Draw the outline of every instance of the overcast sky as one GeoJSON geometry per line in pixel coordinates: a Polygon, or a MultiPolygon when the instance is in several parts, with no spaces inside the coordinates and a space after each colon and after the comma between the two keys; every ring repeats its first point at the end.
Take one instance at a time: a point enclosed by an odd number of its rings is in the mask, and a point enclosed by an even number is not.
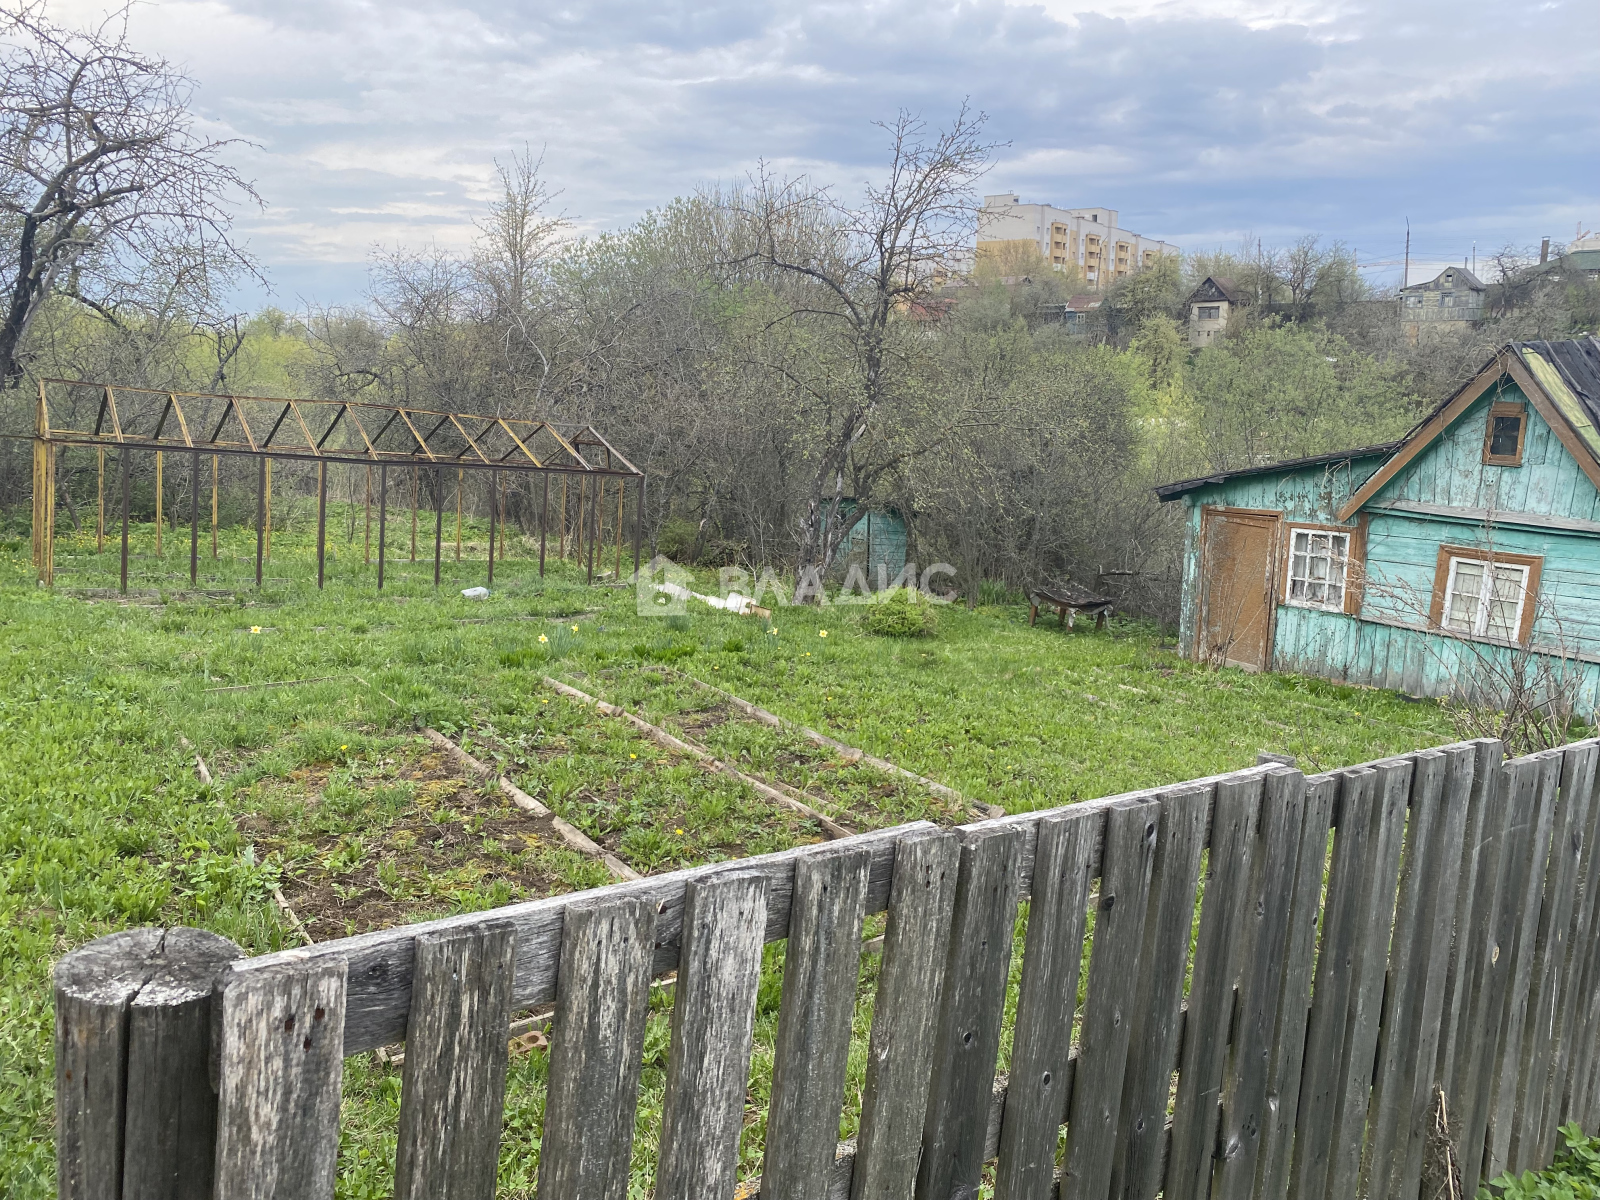
{"type": "MultiPolygon", "coordinates": [[[[1193,249],[1236,248],[1244,237],[1283,242],[1309,231],[1347,242],[1384,282],[1397,282],[1407,217],[1413,232],[1413,272],[1491,248],[1600,228],[1600,11],[1597,0],[1369,0],[1049,0],[1045,3],[733,2],[302,0],[155,0],[135,10],[134,41],[184,67],[200,83],[196,104],[210,129],[257,143],[237,156],[269,205],[240,224],[272,280],[272,295],[249,293],[241,304],[359,301],[375,244],[466,246],[493,188],[493,160],[527,144],[544,149],[547,176],[579,233],[618,228],[701,183],[742,177],[761,159],[854,192],[884,161],[884,135],[871,124],[905,106],[938,124],[968,97],[1006,142],[980,191],[1017,191],[1024,201],[1118,208],[1123,227],[1193,249]]],[[[56,0],[55,18],[77,24],[105,12],[105,1],[56,0]]]]}

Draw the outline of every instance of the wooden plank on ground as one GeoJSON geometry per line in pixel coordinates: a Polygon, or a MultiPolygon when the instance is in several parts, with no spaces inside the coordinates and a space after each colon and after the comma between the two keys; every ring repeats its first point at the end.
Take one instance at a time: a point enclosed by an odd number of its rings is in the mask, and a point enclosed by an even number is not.
{"type": "Polygon", "coordinates": [[[1538,934],[1558,798],[1562,759],[1559,750],[1537,755],[1538,779],[1532,812],[1520,814],[1529,824],[1527,841],[1519,860],[1515,894],[1518,905],[1511,948],[1512,963],[1501,1026],[1494,1080],[1494,1103],[1490,1111],[1486,1178],[1495,1178],[1505,1170],[1517,1170],[1511,1151],[1518,1081],[1522,1070],[1538,934]]]}
{"type": "Polygon", "coordinates": [[[861,955],[861,937],[870,854],[865,848],[836,847],[832,852],[801,859],[796,865],[790,936],[787,941],[761,1189],[764,1200],[808,1200],[825,1192],[835,1161],[861,955]]]}
{"type": "Polygon", "coordinates": [[[1401,854],[1415,764],[1409,760],[1380,762],[1376,767],[1374,829],[1362,899],[1362,924],[1357,943],[1339,1101],[1335,1114],[1334,1153],[1330,1161],[1328,1194],[1329,1198],[1355,1196],[1361,1167],[1395,911],[1401,854]]]}
{"type": "Polygon", "coordinates": [[[1316,949],[1328,852],[1329,834],[1340,783],[1338,777],[1326,775],[1307,779],[1303,815],[1284,957],[1284,970],[1269,1079],[1256,1191],[1259,1200],[1282,1200],[1287,1195],[1293,1138],[1299,1107],[1316,949]]]}
{"type": "Polygon", "coordinates": [[[550,1046],[549,1080],[540,1148],[538,1200],[625,1200],[628,1192],[643,1044],[649,1010],[649,989],[656,920],[655,908],[638,897],[609,901],[602,899],[572,905],[566,912],[556,1010],[550,1046]]]}
{"type": "Polygon", "coordinates": [[[1545,1141],[1543,1122],[1559,1032],[1559,1003],[1564,994],[1574,919],[1578,910],[1579,871],[1590,826],[1596,750],[1592,744],[1564,748],[1562,755],[1561,779],[1532,969],[1528,1026],[1519,1078],[1510,1154],[1514,1169],[1539,1169],[1546,1165],[1550,1148],[1545,1141]]]}
{"type": "Polygon", "coordinates": [[[852,1200],[910,1200],[914,1186],[925,1117],[960,855],[958,836],[952,832],[925,830],[906,835],[897,845],[884,944],[868,1050],[868,1063],[850,1192],[852,1200]]]}
{"type": "Polygon", "coordinates": [[[1183,996],[1201,857],[1206,839],[1212,788],[1183,787],[1164,794],[1139,976],[1140,990],[1129,1015],[1130,1045],[1118,1126],[1118,1146],[1109,1194],[1131,1200],[1153,1200],[1161,1188],[1166,1144],[1166,1118],[1183,1014],[1183,996]]]}
{"type": "Polygon", "coordinates": [[[1020,825],[998,822],[964,828],[944,988],[916,1189],[917,1200],[947,1200],[964,1187],[976,1191],[982,1173],[990,1100],[996,1069],[1018,901],[1020,856],[1024,832],[1020,825]]]}
{"type": "Polygon", "coordinates": [[[730,1197],[737,1181],[738,1147],[742,1125],[767,912],[768,880],[765,875],[724,868],[725,873],[693,881],[686,887],[682,957],[675,994],[655,1196],[660,1200],[701,1200],[710,1196],[730,1197]]]}
{"type": "Polygon", "coordinates": [[[280,961],[273,967],[245,972],[231,967],[220,982],[213,1004],[217,1007],[219,1080],[215,1200],[329,1200],[334,1193],[344,1049],[342,1039],[347,969],[342,961],[280,961]]]}
{"type": "Polygon", "coordinates": [[[1252,868],[1263,781],[1260,777],[1218,784],[1211,826],[1209,854],[1187,1011],[1164,1192],[1168,1200],[1199,1200],[1209,1192],[1236,984],[1242,956],[1242,943],[1248,911],[1256,897],[1251,894],[1252,868]]]}
{"type": "Polygon", "coordinates": [[[477,927],[419,936],[416,951],[416,971],[406,1045],[395,1175],[395,1200],[493,1200],[502,1123],[515,934],[508,924],[487,922],[477,927]]]}
{"type": "Polygon", "coordinates": [[[1538,781],[1538,764],[1529,758],[1503,763],[1490,816],[1497,833],[1490,848],[1492,863],[1480,863],[1480,883],[1487,867],[1493,869],[1492,906],[1484,916],[1484,940],[1472,986],[1470,1031],[1463,1031],[1456,1076],[1459,1099],[1455,1106],[1460,1139],[1458,1155],[1465,1195],[1475,1195],[1485,1164],[1485,1137],[1493,1107],[1497,1040],[1500,1035],[1520,900],[1518,859],[1525,871],[1531,831],[1529,823],[1538,781]]]}
{"type": "Polygon", "coordinates": [[[1333,1137],[1343,1078],[1342,1069],[1359,942],[1365,932],[1363,894],[1375,830],[1374,813],[1377,807],[1377,775],[1372,769],[1363,768],[1341,772],[1336,812],[1337,823],[1324,907],[1292,1153],[1290,1195],[1299,1200],[1325,1200],[1335,1148],[1333,1137]]]}
{"type": "Polygon", "coordinates": [[[1221,1128],[1210,1194],[1218,1200],[1251,1200],[1255,1185],[1262,1132],[1269,1119],[1268,1098],[1269,1073],[1283,981],[1290,912],[1288,900],[1293,892],[1305,809],[1306,781],[1298,770],[1277,770],[1265,776],[1257,834],[1252,852],[1252,882],[1241,945],[1242,963],[1239,973],[1237,1017],[1222,1100],[1221,1128]]]}
{"type": "Polygon", "coordinates": [[[1058,1135],[1066,1109],[1074,1015],[1077,1004],[1091,874],[1091,856],[1107,815],[1096,811],[1074,813],[1071,809],[1040,821],[1031,902],[995,1182],[995,1200],[1045,1200],[1053,1193],[1058,1135]]]}
{"type": "MultiPolygon", "coordinates": [[[[1130,1010],[1138,1000],[1145,925],[1162,808],[1157,799],[1114,807],[1107,815],[1103,860],[1079,1050],[1069,1105],[1069,1133],[1061,1192],[1062,1200],[1085,1200],[1107,1194],[1117,1146],[1117,1127],[1131,1031],[1130,1010]]],[[[1260,786],[1257,779],[1243,787],[1260,786]]]]}

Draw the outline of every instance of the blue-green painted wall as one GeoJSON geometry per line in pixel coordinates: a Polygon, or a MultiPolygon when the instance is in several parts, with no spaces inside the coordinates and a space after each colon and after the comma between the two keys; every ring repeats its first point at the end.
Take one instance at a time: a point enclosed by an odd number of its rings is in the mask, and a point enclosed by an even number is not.
{"type": "MultiPolygon", "coordinates": [[[[1534,517],[1600,523],[1600,492],[1530,404],[1522,465],[1513,468],[1482,463],[1484,433],[1491,400],[1526,401],[1508,380],[1461,415],[1451,427],[1362,507],[1368,521],[1365,586],[1360,617],[1277,604],[1272,656],[1274,668],[1432,696],[1454,695],[1483,654],[1504,660],[1509,651],[1484,642],[1470,643],[1426,629],[1440,545],[1451,544],[1541,556],[1543,563],[1531,646],[1568,651],[1563,670],[1579,678],[1580,708],[1588,716],[1600,709],[1600,664],[1582,660],[1600,657],[1600,531],[1539,528],[1534,517]],[[1385,508],[1394,501],[1452,508],[1453,514],[1421,513],[1385,508]]],[[[1202,505],[1280,511],[1286,519],[1336,523],[1336,509],[1382,464],[1382,458],[1366,458],[1331,469],[1320,466],[1227,480],[1189,494],[1181,638],[1184,651],[1192,655],[1200,586],[1199,535],[1202,505]]]]}

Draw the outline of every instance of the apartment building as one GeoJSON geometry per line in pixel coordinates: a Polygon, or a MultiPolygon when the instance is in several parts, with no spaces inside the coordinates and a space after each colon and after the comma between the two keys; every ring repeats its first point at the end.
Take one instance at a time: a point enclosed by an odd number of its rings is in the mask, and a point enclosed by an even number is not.
{"type": "Polygon", "coordinates": [[[1039,203],[1023,204],[1014,192],[987,196],[978,218],[976,249],[979,256],[1019,244],[1033,246],[1059,270],[1075,263],[1092,289],[1101,290],[1128,274],[1154,265],[1163,256],[1180,254],[1178,246],[1119,228],[1117,211],[1105,208],[1062,209],[1039,203]]]}

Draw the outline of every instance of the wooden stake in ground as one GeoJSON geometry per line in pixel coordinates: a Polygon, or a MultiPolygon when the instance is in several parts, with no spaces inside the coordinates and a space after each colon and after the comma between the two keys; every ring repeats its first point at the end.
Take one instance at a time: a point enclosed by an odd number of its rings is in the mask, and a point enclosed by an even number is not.
{"type": "Polygon", "coordinates": [[[365,513],[364,546],[364,565],[370,565],[371,559],[371,544],[372,474],[370,464],[366,469],[365,513]]]}
{"type": "Polygon", "coordinates": [[[96,538],[96,550],[97,554],[103,551],[104,533],[104,518],[105,514],[104,497],[105,452],[102,446],[98,451],[97,513],[96,538]]]}

